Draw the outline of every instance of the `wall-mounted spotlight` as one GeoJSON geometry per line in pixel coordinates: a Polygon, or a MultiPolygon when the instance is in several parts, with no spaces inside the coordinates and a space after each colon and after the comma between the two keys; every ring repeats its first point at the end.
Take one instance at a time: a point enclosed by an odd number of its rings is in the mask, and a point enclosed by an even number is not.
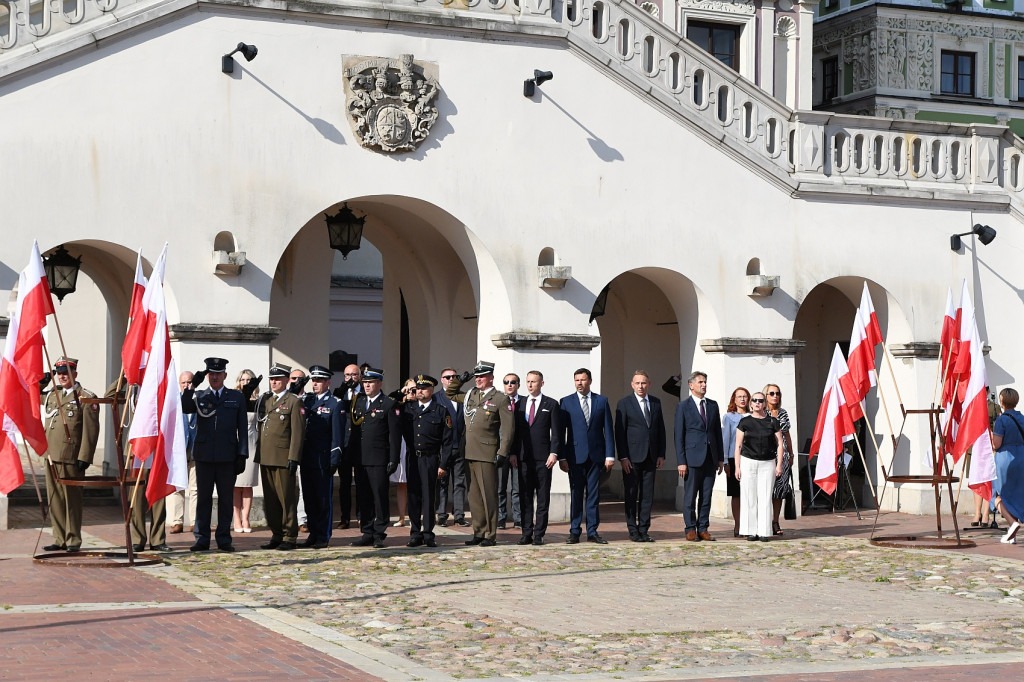
{"type": "Polygon", "coordinates": [[[977,236],[982,245],[989,245],[995,238],[997,234],[995,229],[987,225],[975,224],[971,231],[959,234],[955,234],[951,236],[950,241],[951,250],[955,251],[959,251],[962,246],[962,241],[960,237],[973,234],[977,236]]]}
{"type": "Polygon", "coordinates": [[[535,93],[535,88],[540,85],[548,81],[553,79],[553,73],[549,71],[534,70],[534,77],[524,81],[523,93],[525,97],[533,97],[535,93]]]}
{"type": "Polygon", "coordinates": [[[231,53],[227,54],[222,57],[222,73],[233,73],[235,63],[233,57],[234,53],[241,53],[247,62],[250,62],[257,56],[258,50],[256,46],[247,44],[240,42],[235,49],[231,53]]]}

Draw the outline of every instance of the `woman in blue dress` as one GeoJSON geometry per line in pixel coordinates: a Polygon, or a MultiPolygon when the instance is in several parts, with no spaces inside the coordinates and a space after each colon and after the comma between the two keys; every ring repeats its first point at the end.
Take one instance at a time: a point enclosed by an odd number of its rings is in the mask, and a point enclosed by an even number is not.
{"type": "Polygon", "coordinates": [[[1012,388],[1004,388],[998,396],[1004,413],[996,419],[993,429],[992,443],[995,450],[997,474],[1001,479],[999,487],[1000,491],[998,504],[1001,513],[1010,523],[1009,529],[1000,541],[1004,543],[1016,543],[1016,535],[1024,518],[1024,417],[1016,409],[1019,399],[1018,392],[1012,388]]]}

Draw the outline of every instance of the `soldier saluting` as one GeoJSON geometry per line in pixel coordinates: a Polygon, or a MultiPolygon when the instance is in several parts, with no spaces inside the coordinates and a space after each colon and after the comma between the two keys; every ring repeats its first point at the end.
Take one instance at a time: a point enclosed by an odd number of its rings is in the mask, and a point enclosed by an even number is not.
{"type": "Polygon", "coordinates": [[[300,462],[305,432],[305,409],[299,397],[286,389],[291,367],[276,363],[268,373],[270,391],[262,395],[257,403],[257,418],[259,425],[257,447],[257,460],[260,464],[267,524],[272,534],[270,542],[261,545],[261,549],[295,550],[298,531],[297,514],[297,490],[296,473],[300,462]]]}
{"type": "MultiPolygon", "coordinates": [[[[54,477],[61,479],[82,479],[93,460],[99,432],[99,409],[96,403],[86,405],[81,402],[81,398],[96,398],[95,394],[83,388],[77,381],[77,359],[62,357],[56,361],[54,370],[57,386],[50,392],[42,395],[47,443],[47,456],[54,465],[46,468],[46,482],[54,543],[42,548],[46,551],[59,551],[78,552],[81,545],[82,487],[61,484],[54,477]]],[[[44,388],[50,377],[44,376],[40,388],[44,388]]]]}
{"type": "Polygon", "coordinates": [[[434,528],[435,495],[437,480],[451,465],[454,433],[451,417],[446,407],[433,398],[433,391],[438,382],[431,376],[420,374],[415,378],[416,400],[405,403],[401,421],[402,434],[407,448],[408,508],[411,527],[408,547],[416,547],[425,544],[429,547],[436,547],[434,528]]]}
{"type": "Polygon", "coordinates": [[[401,409],[392,398],[382,394],[383,370],[367,367],[362,373],[364,395],[358,396],[354,403],[351,417],[353,426],[360,434],[360,461],[356,471],[357,476],[356,487],[367,492],[357,496],[360,510],[361,538],[353,542],[354,546],[372,546],[382,549],[390,521],[389,494],[389,477],[399,466],[401,447],[401,435],[399,420],[401,409]]]}

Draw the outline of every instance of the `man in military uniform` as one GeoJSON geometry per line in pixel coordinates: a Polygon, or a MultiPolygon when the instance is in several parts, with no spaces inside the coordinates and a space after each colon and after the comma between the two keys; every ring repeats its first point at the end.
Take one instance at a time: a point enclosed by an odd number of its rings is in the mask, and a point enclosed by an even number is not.
{"type": "Polygon", "coordinates": [[[216,486],[218,497],[216,540],[219,550],[227,552],[234,551],[231,537],[234,483],[237,474],[244,470],[248,455],[248,430],[245,398],[241,391],[224,387],[227,360],[215,357],[205,358],[205,368],[193,374],[192,384],[182,392],[182,410],[184,414],[196,414],[196,433],[192,451],[196,478],[196,517],[194,521],[195,544],[190,547],[190,551],[207,551],[210,545],[213,488],[216,486]],[[210,387],[204,390],[195,390],[207,379],[210,387]]]}
{"type": "MultiPolygon", "coordinates": [[[[352,429],[350,420],[346,426],[348,430],[348,438],[340,459],[338,467],[340,517],[337,528],[349,529],[351,519],[353,471],[358,465],[361,455],[361,447],[358,429],[352,429]]],[[[358,365],[350,364],[344,368],[344,381],[333,393],[343,405],[350,419],[356,401],[361,394],[361,371],[358,365]]],[[[358,499],[366,491],[356,488],[357,502],[357,513],[359,508],[358,499]]]]}
{"type": "Polygon", "coordinates": [[[257,404],[257,417],[259,424],[257,447],[257,460],[260,464],[267,524],[272,534],[270,542],[261,545],[261,549],[291,550],[295,548],[298,533],[297,512],[297,488],[296,473],[300,462],[305,433],[305,409],[300,399],[288,389],[290,367],[276,363],[268,372],[270,392],[261,396],[257,404]]]}
{"type": "Polygon", "coordinates": [[[84,398],[96,398],[94,394],[77,383],[77,359],[62,357],[56,361],[54,372],[57,384],[52,391],[42,394],[43,414],[46,425],[47,449],[46,456],[53,465],[46,468],[46,483],[54,542],[42,549],[46,551],[59,551],[78,552],[81,546],[82,490],[80,486],[60,484],[57,479],[82,479],[93,460],[99,432],[99,406],[95,403],[85,404],[80,401],[84,398]]]}
{"type": "Polygon", "coordinates": [[[389,494],[389,476],[399,467],[401,447],[401,433],[399,423],[401,408],[389,397],[382,394],[383,371],[369,367],[362,371],[364,396],[359,396],[353,408],[352,423],[360,433],[360,462],[356,469],[356,482],[362,537],[351,544],[355,546],[371,546],[382,549],[390,521],[389,494]],[[358,495],[360,487],[367,492],[358,495]]]}
{"type": "Polygon", "coordinates": [[[450,467],[453,449],[454,431],[451,417],[446,407],[433,399],[433,391],[438,381],[427,375],[420,374],[415,378],[416,390],[416,401],[406,403],[402,416],[401,425],[407,453],[406,465],[408,488],[408,511],[411,525],[409,547],[421,546],[436,547],[434,528],[435,494],[438,476],[443,475],[450,467]]]}
{"type": "MultiPolygon", "coordinates": [[[[302,398],[306,384],[309,382],[310,378],[301,367],[290,371],[287,386],[288,391],[302,398]]],[[[300,474],[296,478],[298,489],[296,507],[296,517],[300,532],[308,532],[307,519],[303,487],[304,483],[300,474]]]]}
{"type": "Polygon", "coordinates": [[[301,547],[327,548],[332,529],[332,489],[333,475],[346,442],[349,420],[345,405],[330,393],[330,380],[333,374],[326,366],[314,365],[308,369],[313,391],[303,394],[302,400],[306,413],[306,429],[300,469],[300,476],[305,497],[309,535],[301,547]]]}
{"type": "Polygon", "coordinates": [[[465,410],[465,457],[470,469],[470,481],[469,500],[474,536],[466,545],[492,546],[496,544],[498,506],[497,501],[497,464],[508,457],[511,452],[514,432],[514,420],[508,396],[494,388],[494,363],[480,361],[474,369],[475,387],[465,394],[459,392],[463,378],[452,380],[445,392],[449,399],[463,403],[465,410]]]}

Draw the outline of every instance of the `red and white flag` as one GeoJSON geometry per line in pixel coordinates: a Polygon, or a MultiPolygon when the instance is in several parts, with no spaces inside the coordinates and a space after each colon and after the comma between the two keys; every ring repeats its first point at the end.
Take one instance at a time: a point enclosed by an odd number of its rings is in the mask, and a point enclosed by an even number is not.
{"type": "MultiPolygon", "coordinates": [[[[970,311],[965,307],[962,322],[962,330],[965,334],[961,339],[957,364],[953,371],[957,381],[956,399],[961,403],[961,413],[950,450],[956,463],[982,436],[987,440],[989,423],[986,388],[987,384],[987,375],[983,353],[983,348],[972,307],[970,311]]],[[[971,479],[975,478],[975,468],[984,468],[978,457],[974,456],[971,465],[971,479]]],[[[991,447],[987,450],[991,457],[991,447]]]]}
{"type": "Polygon", "coordinates": [[[147,279],[143,276],[141,254],[141,250],[138,254],[129,312],[129,326],[122,349],[122,364],[128,384],[138,384],[141,377],[140,369],[142,362],[142,355],[145,349],[143,340],[145,325],[145,295],[147,288],[147,279]]]}
{"type": "Polygon", "coordinates": [[[835,348],[816,423],[809,455],[818,457],[815,473],[814,482],[828,494],[833,494],[837,484],[837,459],[843,452],[843,444],[854,437],[854,427],[849,408],[846,403],[845,394],[850,389],[842,385],[849,382],[849,370],[837,343],[835,348]]]}
{"type": "Polygon", "coordinates": [[[24,483],[24,475],[18,450],[18,433],[22,434],[34,451],[41,455],[47,451],[47,442],[41,416],[39,382],[44,376],[42,331],[46,324],[46,316],[55,312],[38,245],[35,241],[30,252],[29,263],[19,277],[17,304],[9,323],[7,339],[0,368],[0,421],[2,425],[0,436],[0,492],[7,494],[24,483]]]}
{"type": "MultiPolygon", "coordinates": [[[[959,308],[955,312],[951,344],[953,352],[947,368],[947,374],[945,378],[941,405],[944,409],[940,419],[943,426],[943,434],[946,453],[953,454],[953,444],[957,439],[961,421],[963,420],[964,402],[973,365],[968,347],[970,331],[970,326],[974,323],[975,315],[973,303],[965,279],[962,288],[959,308]]],[[[956,461],[960,456],[953,455],[956,461]]]]}
{"type": "MultiPolygon", "coordinates": [[[[122,357],[127,383],[132,384],[140,384],[152,349],[150,345],[156,321],[153,298],[157,289],[159,289],[161,298],[167,248],[165,244],[148,282],[142,285],[145,287],[141,300],[139,313],[133,315],[129,327],[122,349],[122,357]]],[[[137,264],[135,284],[133,286],[133,307],[135,304],[135,293],[140,284],[141,272],[141,261],[137,264]]]]}
{"type": "Polygon", "coordinates": [[[153,332],[146,345],[150,349],[129,434],[129,439],[135,458],[140,465],[153,457],[146,465],[150,468],[146,497],[151,505],[171,493],[186,488],[188,480],[184,430],[181,416],[180,395],[175,364],[171,356],[162,279],[158,281],[154,275],[147,288],[147,316],[153,315],[153,332]]]}
{"type": "MultiPolygon", "coordinates": [[[[964,308],[965,304],[973,315],[973,307],[966,281],[963,280],[959,306],[955,310],[952,306],[951,292],[947,299],[946,311],[943,318],[941,342],[941,351],[943,355],[940,361],[943,379],[942,392],[939,404],[946,409],[946,420],[950,417],[951,407],[955,403],[956,382],[953,373],[956,366],[960,350],[960,344],[963,333],[963,321],[966,317],[964,308]]],[[[959,405],[955,419],[959,420],[959,405]]]]}
{"type": "Polygon", "coordinates": [[[875,347],[871,345],[859,311],[855,316],[848,357],[849,379],[844,385],[849,391],[845,396],[846,402],[849,407],[852,421],[856,421],[864,416],[861,404],[875,384],[875,379],[873,371],[875,367],[875,347]]]}
{"type": "Polygon", "coordinates": [[[866,280],[864,283],[860,305],[858,309],[858,315],[860,316],[866,331],[868,340],[872,349],[882,342],[883,339],[878,320],[870,295],[866,280]]]}

